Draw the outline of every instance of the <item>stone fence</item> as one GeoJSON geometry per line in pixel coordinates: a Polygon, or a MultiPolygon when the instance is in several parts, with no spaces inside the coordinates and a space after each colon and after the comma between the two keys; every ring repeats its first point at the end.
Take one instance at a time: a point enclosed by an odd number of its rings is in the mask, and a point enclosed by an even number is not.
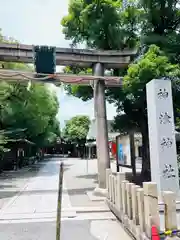
{"type": "MultiPolygon", "coordinates": [[[[111,169],[106,169],[107,193],[107,203],[111,210],[117,217],[121,221],[124,226],[135,239],[140,240],[147,240],[151,239],[151,226],[154,225],[162,231],[173,230],[177,230],[176,209],[176,194],[170,191],[166,191],[162,193],[162,200],[164,204],[164,212],[162,213],[163,217],[161,217],[161,225],[160,222],[160,214],[158,200],[158,194],[157,187],[156,183],[150,182],[144,182],[142,189],[141,187],[127,181],[125,176],[127,174],[118,172],[114,175],[111,171],[111,169]]],[[[164,238],[162,239],[171,239],[171,237],[164,238]]]]}

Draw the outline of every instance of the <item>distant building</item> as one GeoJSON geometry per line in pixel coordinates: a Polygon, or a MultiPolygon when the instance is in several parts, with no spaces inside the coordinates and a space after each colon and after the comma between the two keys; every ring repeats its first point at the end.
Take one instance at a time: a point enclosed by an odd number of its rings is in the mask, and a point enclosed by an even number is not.
{"type": "MultiPolygon", "coordinates": [[[[96,136],[97,134],[96,121],[94,118],[91,122],[90,126],[89,131],[86,138],[87,139],[86,148],[86,155],[90,158],[96,158],[96,136]]],[[[112,143],[116,141],[116,136],[117,136],[120,134],[114,131],[112,126],[113,120],[107,120],[108,130],[108,138],[109,142],[110,154],[111,157],[116,157],[111,155],[115,155],[115,153],[112,154],[112,143]]]]}

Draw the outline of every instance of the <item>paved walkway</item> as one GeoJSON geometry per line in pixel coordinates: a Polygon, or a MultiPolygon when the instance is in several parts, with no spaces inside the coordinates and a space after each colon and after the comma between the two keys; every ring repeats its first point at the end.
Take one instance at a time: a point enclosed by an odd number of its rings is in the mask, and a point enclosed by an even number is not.
{"type": "Polygon", "coordinates": [[[20,170],[16,171],[6,171],[0,174],[0,209],[4,207],[9,201],[12,198],[21,190],[23,189],[23,188],[30,179],[37,174],[37,171],[34,171],[34,165],[30,172],[30,168],[28,167],[26,167],[20,170]]]}
{"type": "MultiPolygon", "coordinates": [[[[57,158],[50,161],[45,161],[37,165],[26,174],[18,180],[18,177],[10,183],[13,184],[17,181],[21,187],[19,194],[15,194],[18,190],[11,192],[15,193],[10,196],[9,201],[3,204],[0,213],[0,239],[7,240],[44,240],[55,239],[55,223],[56,217],[57,195],[59,164],[59,159],[57,158]]],[[[62,206],[62,240],[69,240],[70,238],[79,240],[84,239],[89,240],[104,239],[114,240],[118,239],[129,240],[131,239],[124,231],[114,216],[109,210],[102,199],[93,199],[97,201],[92,201],[91,194],[97,183],[97,167],[96,160],[89,160],[87,169],[87,160],[69,159],[64,159],[65,167],[62,206]]],[[[0,180],[2,185],[6,185],[8,180],[5,178],[0,180]]],[[[0,193],[2,199],[3,191],[0,193]]]]}

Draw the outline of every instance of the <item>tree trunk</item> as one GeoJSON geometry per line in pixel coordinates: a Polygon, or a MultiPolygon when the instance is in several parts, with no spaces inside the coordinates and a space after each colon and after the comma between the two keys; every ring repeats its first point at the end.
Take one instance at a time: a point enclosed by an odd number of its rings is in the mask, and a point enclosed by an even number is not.
{"type": "Polygon", "coordinates": [[[133,130],[132,132],[129,133],[130,142],[130,146],[131,160],[132,172],[134,181],[136,178],[136,164],[135,149],[134,134],[133,130]]]}
{"type": "Polygon", "coordinates": [[[143,122],[141,126],[142,142],[142,166],[141,175],[142,181],[151,181],[150,163],[149,144],[148,129],[148,127],[146,123],[145,121],[144,124],[143,122]]]}

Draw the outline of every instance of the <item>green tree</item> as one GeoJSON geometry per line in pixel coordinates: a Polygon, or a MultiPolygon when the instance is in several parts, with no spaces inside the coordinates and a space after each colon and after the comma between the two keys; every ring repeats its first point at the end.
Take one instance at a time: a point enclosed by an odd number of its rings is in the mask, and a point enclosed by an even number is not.
{"type": "Polygon", "coordinates": [[[68,140],[76,142],[83,141],[86,139],[87,134],[89,130],[90,122],[90,120],[88,116],[83,116],[79,115],[72,118],[68,121],[67,122],[65,127],[63,131],[63,137],[68,140]]]}
{"type": "Polygon", "coordinates": [[[9,150],[6,148],[5,147],[6,143],[7,145],[8,140],[5,136],[3,131],[0,131],[0,157],[1,155],[1,154],[9,150]]]}
{"type": "MultiPolygon", "coordinates": [[[[9,138],[5,136],[4,135],[4,130],[1,130],[2,129],[4,129],[5,121],[4,123],[5,112],[11,111],[8,108],[8,101],[11,99],[12,102],[18,98],[19,98],[18,95],[16,99],[15,95],[14,97],[12,85],[7,83],[8,82],[2,81],[0,79],[0,148],[0,152],[8,150],[3,146],[8,142],[9,138]]],[[[0,61],[0,68],[9,69],[29,71],[32,71],[32,67],[29,65],[21,63],[7,62],[0,61]]],[[[0,28],[0,43],[17,43],[19,42],[14,39],[9,37],[9,38],[3,36],[2,31],[0,28]]]]}
{"type": "Polygon", "coordinates": [[[134,2],[134,6],[129,7],[126,11],[122,11],[122,1],[118,0],[103,0],[99,1],[91,0],[90,1],[84,0],[71,0],[68,11],[68,15],[63,18],[61,22],[63,28],[63,32],[67,39],[73,40],[74,44],[82,42],[91,48],[107,50],[114,49],[123,49],[129,47],[133,48],[136,44],[138,27],[137,22],[140,15],[140,11],[135,7],[136,1],[134,2]]]}
{"type": "MultiPolygon", "coordinates": [[[[139,63],[131,64],[129,67],[127,74],[124,78],[123,85],[123,91],[126,97],[126,100],[123,105],[123,110],[127,118],[133,122],[134,127],[140,131],[142,135],[143,151],[143,157],[142,174],[144,180],[147,176],[147,170],[150,170],[149,143],[148,138],[147,109],[146,98],[146,84],[153,79],[156,79],[166,77],[175,77],[177,74],[177,66],[170,63],[168,59],[160,49],[156,45],[151,45],[147,53],[137,62],[139,63]]],[[[116,117],[117,125],[119,116],[116,117]]]]}
{"type": "Polygon", "coordinates": [[[37,143],[39,138],[42,140],[41,136],[45,136],[49,134],[52,130],[57,133],[57,126],[56,117],[59,107],[57,99],[54,93],[50,92],[47,87],[42,84],[35,83],[37,84],[32,84],[31,88],[28,90],[26,85],[20,84],[11,84],[10,87],[11,91],[12,92],[8,91],[9,96],[6,99],[6,103],[1,105],[5,106],[2,111],[3,128],[23,128],[27,129],[26,131],[26,135],[28,139],[37,143]]]}
{"type": "Polygon", "coordinates": [[[157,0],[141,0],[141,5],[144,11],[144,18],[142,32],[142,44],[149,45],[154,44],[160,47],[170,59],[171,62],[174,63],[180,62],[180,35],[179,31],[180,21],[180,14],[179,1],[175,0],[163,0],[165,1],[157,0]]]}
{"type": "MultiPolygon", "coordinates": [[[[69,8],[69,15],[62,19],[62,24],[64,28],[63,31],[65,34],[66,38],[71,39],[74,44],[81,42],[84,42],[88,47],[98,49],[108,50],[112,50],[132,49],[138,46],[139,40],[139,35],[142,23],[142,12],[141,8],[138,8],[138,1],[133,1],[133,5],[129,6],[124,10],[122,10],[122,1],[114,1],[110,0],[108,1],[77,1],[71,1],[69,8]]],[[[66,89],[68,93],[85,101],[90,100],[93,96],[93,89],[89,86],[75,86],[69,87],[69,85],[66,89]]],[[[107,88],[106,91],[106,96],[109,102],[116,102],[117,108],[125,103],[126,104],[125,98],[125,94],[118,88],[107,88]]],[[[117,76],[122,76],[126,74],[127,68],[119,70],[120,69],[113,69],[113,74],[117,76]]],[[[126,128],[126,132],[133,128],[132,121],[131,119],[125,123],[129,123],[129,127],[126,128]]],[[[122,125],[118,127],[122,130],[122,125]]],[[[122,123],[125,121],[121,121],[121,125],[122,123]]]]}
{"type": "MultiPolygon", "coordinates": [[[[61,22],[66,39],[72,40],[73,44],[81,43],[85,43],[88,48],[100,49],[107,50],[117,50],[129,48],[134,48],[137,46],[139,39],[139,30],[142,24],[141,18],[142,14],[142,10],[137,7],[138,1],[133,1],[133,5],[128,7],[126,10],[122,11],[122,1],[106,0],[99,1],[91,0],[90,1],[82,0],[77,1],[75,0],[71,0],[69,7],[68,15],[63,18],[61,22]]],[[[93,96],[92,88],[89,86],[78,86],[75,85],[71,87],[69,86],[66,88],[67,92],[86,101],[92,98],[93,96]]],[[[114,69],[114,75],[120,75],[125,74],[127,69],[122,69],[120,72],[118,69],[114,69]]],[[[71,72],[77,74],[82,71],[75,71],[75,73],[71,67],[71,72]]],[[[114,88],[109,91],[114,91],[114,88]]]]}
{"type": "MultiPolygon", "coordinates": [[[[179,31],[180,17],[178,1],[174,0],[167,0],[163,1],[159,0],[143,0],[138,3],[128,7],[123,11],[119,8],[115,7],[113,13],[117,18],[113,15],[112,20],[117,19],[113,23],[113,29],[114,31],[112,36],[110,31],[112,22],[109,20],[109,28],[106,28],[108,19],[103,10],[96,15],[88,11],[89,7],[94,6],[94,9],[98,9],[98,4],[103,6],[107,4],[104,0],[99,3],[92,1],[78,1],[76,5],[74,0],[70,4],[68,16],[63,19],[64,32],[66,37],[75,43],[80,42],[85,42],[87,46],[99,49],[118,49],[140,47],[139,54],[135,64],[130,65],[128,71],[125,69],[120,70],[114,69],[114,74],[117,75],[125,76],[122,89],[106,89],[106,97],[109,102],[114,102],[119,113],[115,119],[115,127],[121,131],[128,132],[132,130],[138,130],[142,132],[143,140],[143,162],[142,175],[146,175],[146,173],[149,168],[149,158],[147,128],[146,98],[145,89],[146,83],[154,78],[171,76],[176,77],[179,73],[179,67],[171,64],[179,63],[180,48],[179,43],[180,38],[179,31]],[[84,18],[84,11],[88,13],[88,17],[84,18]],[[100,40],[103,34],[103,41],[98,41],[98,35],[100,40]],[[102,35],[98,34],[96,30],[98,28],[102,35]],[[154,46],[150,46],[155,43],[160,49],[154,46]],[[103,15],[102,21],[98,18],[103,15]],[[118,46],[115,40],[118,39],[118,46]]],[[[75,96],[79,97],[84,100],[87,100],[93,96],[91,88],[87,87],[75,87],[68,91],[75,96]]],[[[180,105],[179,98],[179,92],[175,83],[173,86],[175,113],[176,119],[179,119],[178,110],[180,105]]],[[[113,3],[118,1],[108,1],[108,4],[114,7],[113,3]]]]}
{"type": "MultiPolygon", "coordinates": [[[[93,96],[93,90],[91,86],[84,86],[76,85],[66,84],[64,87],[66,91],[67,94],[68,92],[68,95],[72,95],[76,97],[80,98],[84,101],[86,101],[92,98],[93,96]]],[[[86,75],[91,74],[92,76],[92,69],[79,67],[75,66],[66,66],[63,70],[64,73],[71,74],[77,74],[86,75]]]]}
{"type": "MultiPolygon", "coordinates": [[[[59,123],[56,118],[59,106],[55,93],[49,90],[47,86],[39,83],[34,84],[34,83],[29,84],[24,82],[20,83],[15,82],[13,83],[2,81],[0,81],[0,130],[13,129],[17,129],[21,128],[26,129],[25,136],[28,140],[35,142],[38,146],[42,146],[50,142],[55,141],[57,136],[60,137],[60,132],[59,123]]],[[[19,63],[0,62],[4,69],[11,69],[26,70],[32,71],[32,67],[28,65],[19,63]]],[[[7,39],[3,37],[0,31],[0,42],[11,43],[18,43],[13,39],[7,39]]]]}

